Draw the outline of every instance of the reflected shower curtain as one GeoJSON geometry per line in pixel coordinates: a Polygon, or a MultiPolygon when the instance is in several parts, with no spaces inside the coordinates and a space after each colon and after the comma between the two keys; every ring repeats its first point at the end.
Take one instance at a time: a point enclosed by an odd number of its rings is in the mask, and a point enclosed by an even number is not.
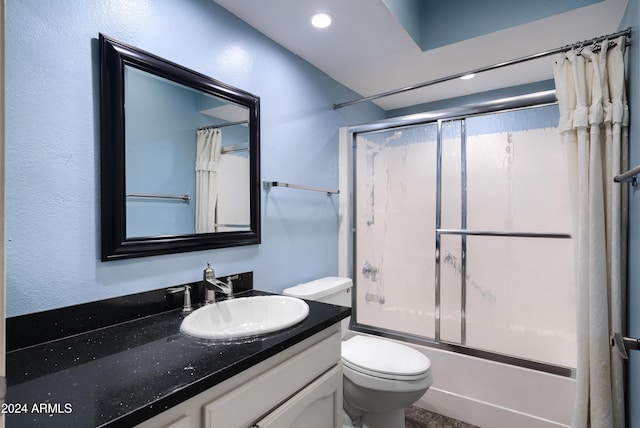
{"type": "Polygon", "coordinates": [[[215,232],[216,215],[215,214],[217,199],[217,172],[221,154],[222,136],[221,130],[217,128],[208,128],[197,131],[197,147],[195,171],[196,173],[196,202],[195,229],[196,233],[202,233],[215,232]]]}
{"type": "Polygon", "coordinates": [[[626,190],[621,187],[626,185],[612,182],[614,176],[627,169],[628,137],[628,112],[624,90],[624,60],[625,38],[621,36],[612,48],[606,40],[597,49],[583,48],[579,53],[574,50],[555,56],[554,75],[560,111],[559,133],[567,150],[572,191],[574,220],[573,231],[576,255],[576,281],[578,340],[577,388],[572,426],[578,428],[585,427],[624,428],[623,364],[621,359],[609,344],[610,332],[622,332],[623,291],[626,283],[624,275],[626,255],[626,190]]]}

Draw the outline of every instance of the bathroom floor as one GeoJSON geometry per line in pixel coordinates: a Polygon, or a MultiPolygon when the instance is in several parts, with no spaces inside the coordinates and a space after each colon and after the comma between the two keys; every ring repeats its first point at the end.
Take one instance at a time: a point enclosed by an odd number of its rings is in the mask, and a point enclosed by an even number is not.
{"type": "Polygon", "coordinates": [[[405,428],[477,428],[475,426],[453,419],[413,406],[405,409],[405,428]]]}

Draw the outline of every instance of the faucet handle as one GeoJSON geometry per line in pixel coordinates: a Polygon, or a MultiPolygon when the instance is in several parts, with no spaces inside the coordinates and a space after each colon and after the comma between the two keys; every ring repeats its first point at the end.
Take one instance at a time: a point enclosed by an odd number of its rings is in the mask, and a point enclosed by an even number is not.
{"type": "Polygon", "coordinates": [[[192,288],[188,285],[185,285],[184,297],[183,306],[183,313],[190,313],[193,309],[191,303],[191,297],[190,288],[192,288]]]}
{"type": "Polygon", "coordinates": [[[190,285],[186,285],[181,287],[172,287],[167,289],[167,295],[175,294],[184,291],[183,309],[183,313],[187,314],[193,310],[191,302],[190,288],[191,289],[190,285]]]}
{"type": "Polygon", "coordinates": [[[229,298],[232,298],[233,292],[234,294],[233,285],[233,280],[235,280],[239,278],[240,277],[236,274],[237,275],[229,276],[226,279],[228,290],[228,294],[227,294],[229,298]]]}

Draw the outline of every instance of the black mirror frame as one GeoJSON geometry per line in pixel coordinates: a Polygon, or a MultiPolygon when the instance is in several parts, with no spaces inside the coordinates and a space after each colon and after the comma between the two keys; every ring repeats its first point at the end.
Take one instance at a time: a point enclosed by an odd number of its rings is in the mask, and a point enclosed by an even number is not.
{"type": "Polygon", "coordinates": [[[229,247],[261,244],[260,214],[260,99],[256,96],[189,69],[100,34],[99,38],[100,58],[101,182],[101,209],[102,261],[229,247]],[[210,94],[249,109],[250,193],[250,230],[212,233],[126,238],[125,159],[124,65],[129,65],[136,68],[210,94]]]}

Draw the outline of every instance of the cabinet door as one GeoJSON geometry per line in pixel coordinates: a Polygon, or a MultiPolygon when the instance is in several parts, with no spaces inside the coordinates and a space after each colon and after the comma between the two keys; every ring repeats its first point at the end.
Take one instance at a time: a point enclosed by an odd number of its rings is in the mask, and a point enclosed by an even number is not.
{"type": "Polygon", "coordinates": [[[342,364],[336,366],[328,371],[255,424],[253,428],[342,428],[342,364]]]}
{"type": "Polygon", "coordinates": [[[262,418],[274,409],[278,408],[292,397],[312,384],[323,375],[337,366],[341,367],[340,360],[340,346],[341,340],[340,333],[337,329],[332,335],[295,355],[277,366],[257,376],[231,391],[204,406],[203,414],[204,428],[245,428],[253,425],[254,421],[262,418]]]}

